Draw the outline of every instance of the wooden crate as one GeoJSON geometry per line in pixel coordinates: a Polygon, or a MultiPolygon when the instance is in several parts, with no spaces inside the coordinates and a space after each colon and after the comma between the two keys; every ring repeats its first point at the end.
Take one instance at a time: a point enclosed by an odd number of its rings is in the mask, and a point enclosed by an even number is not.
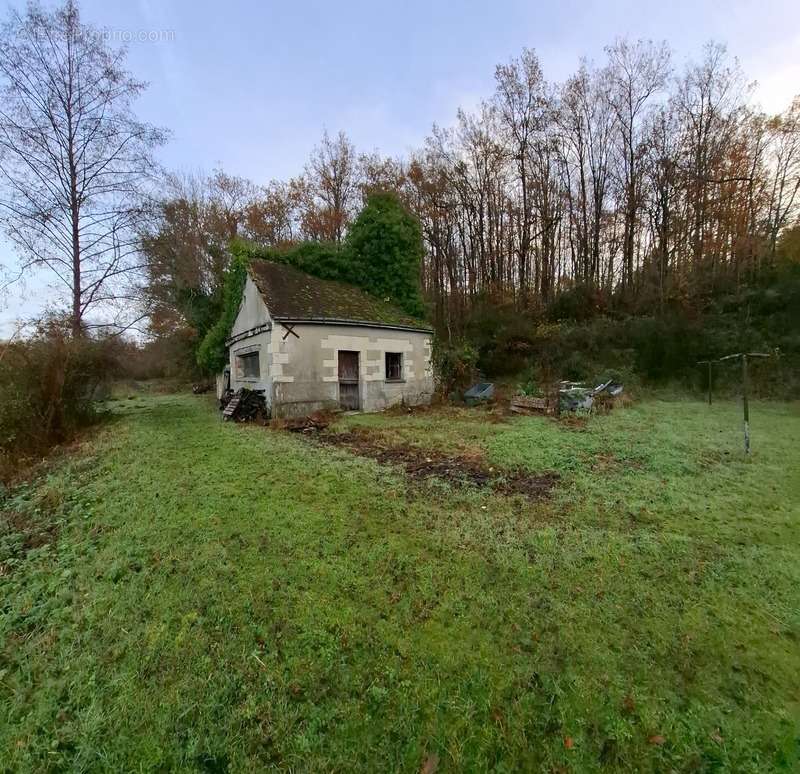
{"type": "Polygon", "coordinates": [[[510,408],[512,412],[524,414],[552,414],[554,411],[554,402],[550,399],[546,397],[532,397],[519,395],[521,396],[515,396],[511,399],[510,408]]]}

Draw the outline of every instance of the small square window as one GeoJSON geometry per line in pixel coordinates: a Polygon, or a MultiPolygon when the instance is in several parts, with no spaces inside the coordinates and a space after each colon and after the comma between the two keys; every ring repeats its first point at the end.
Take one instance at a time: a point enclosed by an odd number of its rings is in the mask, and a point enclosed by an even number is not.
{"type": "Polygon", "coordinates": [[[257,351],[243,354],[237,357],[240,375],[241,378],[260,378],[260,361],[259,354],[257,351]]]}
{"type": "Polygon", "coordinates": [[[385,355],[385,363],[386,381],[402,381],[403,377],[402,360],[402,353],[397,353],[387,352],[385,355]]]}

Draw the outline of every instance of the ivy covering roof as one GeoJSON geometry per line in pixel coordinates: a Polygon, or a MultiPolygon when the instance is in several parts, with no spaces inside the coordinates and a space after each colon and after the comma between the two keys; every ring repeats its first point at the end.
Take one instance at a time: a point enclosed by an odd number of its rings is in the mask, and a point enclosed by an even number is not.
{"type": "Polygon", "coordinates": [[[260,293],[272,317],[276,320],[359,323],[426,331],[432,330],[428,324],[407,314],[393,304],[374,297],[354,286],[341,282],[320,279],[287,265],[259,259],[252,259],[247,270],[260,293]]]}

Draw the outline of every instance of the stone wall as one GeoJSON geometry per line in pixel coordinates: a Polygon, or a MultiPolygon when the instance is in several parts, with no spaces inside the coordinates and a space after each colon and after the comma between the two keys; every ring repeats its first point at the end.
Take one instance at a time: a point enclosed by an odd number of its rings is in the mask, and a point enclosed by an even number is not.
{"type": "Polygon", "coordinates": [[[322,409],[337,409],[339,404],[338,355],[339,350],[359,352],[359,386],[361,411],[379,411],[401,402],[414,405],[430,402],[433,391],[433,376],[430,363],[430,334],[410,331],[343,325],[298,324],[293,326],[294,334],[288,332],[279,322],[272,329],[273,383],[274,416],[298,416],[322,409]],[[385,370],[385,352],[402,353],[402,381],[387,381],[385,370]]]}

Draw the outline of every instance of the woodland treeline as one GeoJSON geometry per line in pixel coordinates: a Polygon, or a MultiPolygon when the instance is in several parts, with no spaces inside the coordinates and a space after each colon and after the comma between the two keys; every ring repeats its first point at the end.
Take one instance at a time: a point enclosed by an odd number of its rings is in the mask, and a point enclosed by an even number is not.
{"type": "Polygon", "coordinates": [[[299,176],[262,187],[219,170],[207,178],[173,178],[148,245],[155,331],[172,325],[180,311],[170,294],[188,294],[194,302],[213,295],[228,261],[226,245],[236,236],[267,246],[278,247],[309,241],[340,245],[369,192],[394,191],[421,223],[424,246],[420,283],[438,330],[459,336],[476,304],[488,298],[533,314],[557,302],[566,290],[579,299],[582,315],[613,310],[632,312],[689,306],[719,289],[744,285],[775,264],[780,233],[797,220],[800,197],[800,98],[776,117],[763,114],[751,105],[752,86],[724,45],[708,44],[696,60],[678,66],[666,44],[621,40],[607,48],[604,62],[583,61],[566,83],[548,83],[532,50],[495,69],[495,91],[473,112],[459,111],[451,127],[434,127],[424,146],[403,159],[357,152],[345,134],[325,135],[299,176]]]}

